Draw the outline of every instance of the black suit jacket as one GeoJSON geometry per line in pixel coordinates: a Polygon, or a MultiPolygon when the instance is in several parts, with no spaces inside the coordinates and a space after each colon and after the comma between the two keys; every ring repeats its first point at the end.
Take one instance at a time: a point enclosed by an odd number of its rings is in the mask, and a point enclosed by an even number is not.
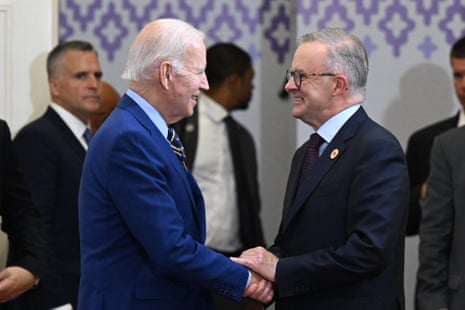
{"type": "Polygon", "coordinates": [[[36,296],[37,309],[47,309],[71,302],[76,307],[78,293],[80,270],[80,245],[78,229],[78,194],[82,167],[85,156],[85,151],[81,144],[57,113],[50,106],[43,116],[22,128],[15,138],[13,144],[19,160],[24,172],[26,183],[31,190],[33,202],[38,209],[42,212],[47,243],[47,272],[41,280],[41,287],[35,292],[36,296]]]}
{"type": "Polygon", "coordinates": [[[307,178],[299,186],[299,176],[308,142],[297,150],[293,159],[285,195],[283,217],[278,235],[270,250],[280,258],[276,268],[276,309],[349,310],[391,310],[404,309],[403,264],[409,190],[407,169],[403,150],[394,136],[371,120],[361,107],[344,125],[329,144],[307,178]]]}
{"type": "MultiPolygon", "coordinates": [[[[245,183],[248,190],[246,202],[238,205],[240,225],[240,235],[242,243],[245,249],[257,246],[265,246],[265,241],[260,216],[261,203],[259,193],[259,188],[257,176],[258,172],[255,147],[253,139],[249,131],[237,122],[235,122],[236,128],[240,143],[236,146],[240,151],[243,163],[246,167],[242,174],[244,178],[241,182],[245,183]]],[[[198,110],[196,106],[193,116],[186,118],[174,125],[175,129],[179,136],[184,146],[187,158],[187,162],[190,169],[192,169],[196,154],[199,128],[198,123],[198,110]]]]}
{"type": "Polygon", "coordinates": [[[10,132],[6,122],[0,120],[0,214],[2,217],[2,230],[8,235],[9,243],[9,255],[7,265],[20,266],[28,270],[36,276],[41,278],[43,271],[43,245],[44,241],[40,229],[40,218],[38,210],[32,206],[30,194],[24,185],[24,181],[16,159],[12,150],[10,132]]]}
{"type": "MultiPolygon", "coordinates": [[[[9,249],[7,266],[19,266],[29,271],[39,278],[43,276],[45,259],[44,254],[44,240],[42,235],[40,217],[38,210],[33,207],[29,191],[25,188],[23,177],[12,149],[10,132],[6,122],[0,120],[0,214],[2,217],[2,230],[8,235],[9,245],[9,249]]],[[[14,309],[12,303],[0,304],[0,309],[14,309]]],[[[34,309],[34,307],[25,303],[19,309],[34,309]]],[[[29,291],[24,294],[28,295],[29,291]]]]}
{"type": "Polygon", "coordinates": [[[445,119],[418,130],[412,134],[408,141],[406,155],[411,187],[411,193],[409,207],[409,215],[406,235],[418,235],[421,216],[421,209],[419,201],[420,193],[422,184],[426,182],[430,169],[430,154],[434,138],[440,134],[452,128],[456,128],[458,123],[459,114],[458,112],[455,116],[445,119]]]}

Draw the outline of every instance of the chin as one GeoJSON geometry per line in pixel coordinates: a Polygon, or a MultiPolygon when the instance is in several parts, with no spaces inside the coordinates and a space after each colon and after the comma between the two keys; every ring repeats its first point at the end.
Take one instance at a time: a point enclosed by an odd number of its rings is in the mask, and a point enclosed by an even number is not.
{"type": "Polygon", "coordinates": [[[294,107],[292,111],[292,116],[295,118],[299,118],[301,117],[303,113],[300,112],[299,109],[300,108],[294,107]]]}

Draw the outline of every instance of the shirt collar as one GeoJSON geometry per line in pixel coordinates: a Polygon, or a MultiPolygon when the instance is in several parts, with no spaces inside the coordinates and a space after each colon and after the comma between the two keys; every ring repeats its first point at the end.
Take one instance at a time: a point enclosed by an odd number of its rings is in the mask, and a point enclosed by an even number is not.
{"type": "Polygon", "coordinates": [[[128,89],[126,93],[131,99],[135,101],[138,106],[146,113],[149,118],[154,124],[165,138],[167,137],[168,133],[168,126],[163,118],[159,112],[142,97],[131,89],[128,89]]]}
{"type": "Polygon", "coordinates": [[[316,132],[324,139],[326,143],[330,143],[337,133],[355,112],[356,113],[361,106],[360,104],[356,104],[349,107],[340,112],[332,117],[323,124],[316,132]]]}
{"type": "Polygon", "coordinates": [[[465,124],[465,115],[463,107],[460,108],[460,109],[458,121],[458,127],[464,126],[465,124]]]}
{"type": "Polygon", "coordinates": [[[223,121],[225,117],[229,114],[227,110],[221,105],[206,94],[202,93],[200,96],[199,102],[199,106],[203,107],[198,111],[202,110],[201,113],[205,115],[209,118],[216,123],[219,123],[223,121]]]}
{"type": "Polygon", "coordinates": [[[65,123],[75,136],[79,139],[81,139],[83,134],[87,127],[88,126],[84,123],[78,118],[70,112],[61,106],[57,104],[52,102],[50,105],[52,109],[56,112],[65,123]]]}

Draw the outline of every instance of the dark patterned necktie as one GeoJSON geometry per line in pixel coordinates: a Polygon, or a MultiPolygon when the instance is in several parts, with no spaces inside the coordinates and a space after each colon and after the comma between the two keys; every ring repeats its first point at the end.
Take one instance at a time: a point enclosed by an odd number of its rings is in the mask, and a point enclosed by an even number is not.
{"type": "Polygon", "coordinates": [[[83,134],[83,137],[87,145],[89,145],[90,141],[91,141],[92,135],[89,129],[90,128],[86,128],[83,134]]]}
{"type": "Polygon", "coordinates": [[[186,158],[186,157],[183,145],[175,131],[174,128],[170,127],[168,129],[168,140],[170,143],[171,148],[175,154],[177,156],[185,171],[187,171],[186,158]]]}
{"type": "Polygon", "coordinates": [[[313,133],[310,137],[309,143],[305,155],[302,167],[300,178],[300,183],[302,183],[313,168],[319,157],[319,148],[324,141],[317,133],[313,133]]]}

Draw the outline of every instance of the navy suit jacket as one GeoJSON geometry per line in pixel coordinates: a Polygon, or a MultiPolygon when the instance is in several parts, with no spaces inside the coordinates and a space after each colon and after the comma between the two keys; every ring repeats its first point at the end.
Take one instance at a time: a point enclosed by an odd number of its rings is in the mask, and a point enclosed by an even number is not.
{"type": "Polygon", "coordinates": [[[80,229],[82,256],[82,274],[78,309],[210,309],[210,290],[237,300],[241,299],[248,276],[247,268],[234,263],[228,258],[209,249],[203,245],[205,238],[205,213],[203,200],[200,190],[190,172],[185,171],[165,138],[141,108],[126,94],[119,104],[93,138],[84,165],[79,202],[80,229]]]}
{"type": "Polygon", "coordinates": [[[34,205],[39,209],[42,214],[44,222],[43,228],[45,233],[46,246],[47,269],[41,280],[39,289],[33,292],[37,309],[48,309],[71,302],[75,308],[78,294],[80,267],[80,247],[78,228],[78,215],[77,202],[82,165],[85,157],[85,150],[69,128],[54,110],[49,107],[43,116],[22,128],[14,139],[13,145],[25,177],[25,181],[31,192],[34,205]]]}
{"type": "Polygon", "coordinates": [[[280,257],[276,272],[276,284],[277,292],[276,309],[301,309],[348,310],[372,309],[383,310],[404,309],[403,267],[404,239],[408,209],[409,187],[407,170],[403,152],[397,139],[369,118],[361,107],[344,125],[329,144],[310,174],[299,187],[299,177],[307,143],[298,149],[293,159],[284,202],[283,217],[277,237],[271,251],[280,257]]]}

